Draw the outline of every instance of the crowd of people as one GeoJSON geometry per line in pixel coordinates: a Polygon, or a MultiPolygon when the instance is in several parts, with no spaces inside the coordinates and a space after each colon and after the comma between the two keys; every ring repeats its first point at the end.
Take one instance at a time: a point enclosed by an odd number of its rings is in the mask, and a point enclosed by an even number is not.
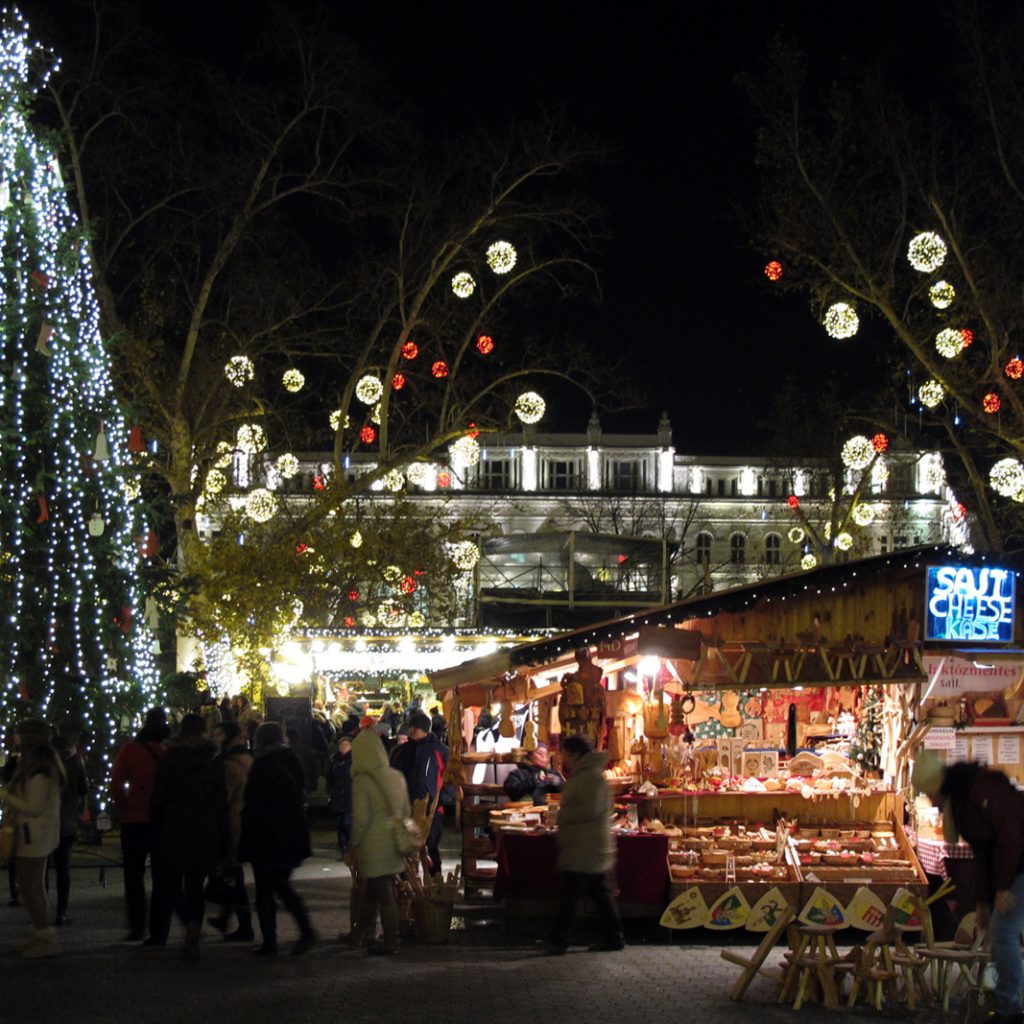
{"type": "MultiPolygon", "coordinates": [[[[346,941],[378,955],[397,948],[398,912],[393,880],[405,865],[396,845],[393,820],[409,818],[412,802],[422,799],[433,816],[427,843],[430,872],[440,873],[443,777],[448,755],[441,718],[414,707],[385,721],[352,714],[337,727],[324,716],[314,716],[308,738],[273,721],[261,721],[248,704],[237,700],[234,706],[201,704],[172,728],[164,708],[150,709],[138,733],[120,748],[112,766],[109,795],[120,827],[128,942],[166,946],[175,913],[184,927],[183,958],[198,960],[207,902],[217,903],[220,911],[205,921],[229,942],[254,944],[258,956],[278,954],[277,909],[279,901],[294,919],[300,935],[291,952],[300,956],[316,941],[317,933],[305,903],[292,883],[292,873],[312,853],[306,806],[308,794],[325,775],[331,811],[337,816],[338,855],[349,863],[359,883],[358,913],[346,941]],[[372,942],[378,913],[383,927],[383,942],[372,942]],[[244,865],[250,865],[254,900],[250,901],[244,865]],[[322,754],[310,772],[309,752],[322,754]],[[147,865],[151,880],[147,897],[147,865]]],[[[75,749],[40,719],[25,719],[16,728],[13,742],[16,754],[6,760],[0,797],[15,821],[15,847],[8,859],[12,903],[24,903],[32,926],[19,951],[26,958],[56,957],[61,951],[58,927],[69,923],[70,853],[88,792],[84,766],[75,749]],[[51,919],[47,881],[51,863],[57,877],[57,915],[51,919]]]]}

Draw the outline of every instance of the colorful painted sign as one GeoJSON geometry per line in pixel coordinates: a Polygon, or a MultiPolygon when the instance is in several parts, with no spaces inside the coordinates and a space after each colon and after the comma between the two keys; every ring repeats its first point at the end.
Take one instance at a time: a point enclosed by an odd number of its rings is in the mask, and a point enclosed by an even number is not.
{"type": "Polygon", "coordinates": [[[842,905],[833,895],[821,887],[817,887],[813,892],[798,917],[799,922],[810,925],[819,925],[840,928],[847,928],[850,922],[842,905]]]}
{"type": "Polygon", "coordinates": [[[776,925],[788,902],[777,887],[773,887],[760,898],[751,909],[745,925],[747,931],[758,933],[768,932],[776,925]]]}
{"type": "Polygon", "coordinates": [[[1014,600],[1015,578],[1011,570],[993,567],[931,566],[927,567],[925,640],[968,642],[1011,642],[1014,634],[1014,600]]]}
{"type": "Polygon", "coordinates": [[[691,887],[675,898],[665,909],[660,920],[660,925],[666,928],[684,930],[700,927],[707,923],[709,915],[708,908],[700,889],[696,887],[691,887]]]}
{"type": "Polygon", "coordinates": [[[742,928],[748,919],[750,912],[750,906],[739,887],[733,887],[725,892],[711,907],[706,925],[708,928],[720,931],[742,928]]]}
{"type": "Polygon", "coordinates": [[[851,926],[871,932],[878,930],[883,926],[886,909],[880,898],[867,887],[861,886],[855,893],[847,908],[847,914],[851,926]]]}

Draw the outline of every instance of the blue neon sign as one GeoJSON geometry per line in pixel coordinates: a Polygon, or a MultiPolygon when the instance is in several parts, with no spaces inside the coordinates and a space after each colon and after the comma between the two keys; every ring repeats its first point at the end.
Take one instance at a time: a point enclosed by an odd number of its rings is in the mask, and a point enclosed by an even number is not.
{"type": "Polygon", "coordinates": [[[926,614],[925,640],[988,642],[1011,642],[1014,636],[1015,575],[1010,569],[954,566],[927,567],[926,614]]]}

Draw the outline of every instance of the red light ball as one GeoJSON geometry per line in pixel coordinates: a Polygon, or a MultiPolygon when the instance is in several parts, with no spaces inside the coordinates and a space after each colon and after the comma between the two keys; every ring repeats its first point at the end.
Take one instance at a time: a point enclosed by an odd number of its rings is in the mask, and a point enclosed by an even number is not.
{"type": "Polygon", "coordinates": [[[1018,380],[1024,375],[1024,362],[1018,357],[1014,357],[1007,362],[1004,368],[1004,373],[1009,379],[1018,380]]]}
{"type": "Polygon", "coordinates": [[[952,517],[955,522],[960,522],[967,516],[967,510],[965,505],[959,502],[952,511],[952,517]]]}
{"type": "Polygon", "coordinates": [[[778,261],[772,259],[764,268],[764,275],[771,281],[777,281],[783,276],[783,269],[782,264],[778,261]]]}
{"type": "Polygon", "coordinates": [[[361,428],[359,436],[361,441],[366,444],[370,444],[374,442],[376,438],[376,431],[374,427],[370,425],[366,425],[361,428]]]}
{"type": "Polygon", "coordinates": [[[392,380],[392,388],[396,391],[402,390],[405,386],[407,381],[405,376],[400,373],[394,373],[392,380]]]}
{"type": "Polygon", "coordinates": [[[473,422],[470,422],[465,435],[473,439],[477,439],[480,435],[480,431],[473,422]]]}
{"type": "Polygon", "coordinates": [[[309,551],[309,546],[304,542],[300,542],[296,547],[296,554],[299,555],[303,554],[309,551]]]}
{"type": "Polygon", "coordinates": [[[787,500],[787,502],[790,508],[796,510],[799,506],[799,498],[795,495],[790,495],[787,500]]]}
{"type": "Polygon", "coordinates": [[[410,576],[405,576],[401,582],[400,587],[401,591],[406,594],[411,594],[417,589],[418,585],[415,579],[410,576]]]}
{"type": "Polygon", "coordinates": [[[482,333],[477,340],[476,347],[481,354],[486,355],[492,352],[494,348],[494,342],[491,336],[482,333]]]}
{"type": "Polygon", "coordinates": [[[990,392],[983,397],[982,404],[983,411],[988,414],[995,414],[1001,409],[1001,399],[996,393],[990,392]]]}
{"type": "Polygon", "coordinates": [[[358,600],[360,595],[358,590],[352,588],[347,594],[348,600],[354,602],[358,600]]]}
{"type": "Polygon", "coordinates": [[[319,491],[324,489],[326,485],[324,478],[321,474],[314,475],[312,483],[313,489],[319,491]]]}
{"type": "Polygon", "coordinates": [[[880,432],[873,437],[871,441],[873,447],[876,452],[883,453],[886,451],[889,446],[889,439],[885,434],[880,432]]]}
{"type": "Polygon", "coordinates": [[[437,485],[442,488],[448,488],[451,484],[451,474],[443,471],[437,474],[437,485]]]}
{"type": "Polygon", "coordinates": [[[355,625],[355,618],[351,616],[345,616],[343,622],[344,620],[344,625],[348,628],[353,628],[355,625]]]}
{"type": "Polygon", "coordinates": [[[439,360],[434,362],[431,368],[431,372],[434,377],[438,379],[443,379],[448,375],[449,369],[447,364],[444,360],[439,360]]]}
{"type": "Polygon", "coordinates": [[[415,342],[409,340],[403,344],[401,352],[404,359],[408,360],[412,360],[416,358],[418,354],[418,347],[415,342]]]}
{"type": "Polygon", "coordinates": [[[973,330],[965,328],[960,332],[964,348],[970,347],[974,340],[973,330]]]}

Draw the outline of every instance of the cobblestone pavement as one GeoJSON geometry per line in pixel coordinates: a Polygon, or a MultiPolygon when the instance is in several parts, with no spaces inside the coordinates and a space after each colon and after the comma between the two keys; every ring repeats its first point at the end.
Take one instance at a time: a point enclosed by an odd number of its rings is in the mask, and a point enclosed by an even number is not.
{"type": "MultiPolygon", "coordinates": [[[[826,1013],[813,1005],[796,1013],[771,1003],[768,983],[756,980],[745,1003],[732,1004],[726,996],[738,970],[720,959],[720,944],[665,944],[663,931],[629,933],[630,945],[620,953],[589,953],[583,945],[563,957],[546,958],[536,938],[519,929],[509,935],[498,917],[485,921],[456,920],[451,942],[440,947],[408,942],[394,958],[376,958],[340,947],[336,935],[347,926],[350,883],[347,868],[332,857],[327,834],[318,835],[317,853],[296,875],[298,886],[309,905],[322,940],[302,959],[286,955],[295,928],[286,913],[279,922],[283,955],[274,962],[252,956],[250,948],[224,944],[212,929],[205,929],[200,963],[180,960],[181,930],[177,922],[167,949],[124,944],[123,903],[120,867],[109,868],[102,887],[96,852],[76,851],[71,904],[72,923],[62,930],[65,954],[53,960],[23,961],[11,949],[26,931],[25,908],[0,905],[0,1024],[183,1024],[343,1022],[494,1022],[502,1024],[573,1021],[678,1024],[816,1021],[826,1013]]],[[[870,1017],[846,1012],[844,1018],[856,1024],[870,1017]]],[[[110,843],[98,853],[117,857],[110,843]]]]}

